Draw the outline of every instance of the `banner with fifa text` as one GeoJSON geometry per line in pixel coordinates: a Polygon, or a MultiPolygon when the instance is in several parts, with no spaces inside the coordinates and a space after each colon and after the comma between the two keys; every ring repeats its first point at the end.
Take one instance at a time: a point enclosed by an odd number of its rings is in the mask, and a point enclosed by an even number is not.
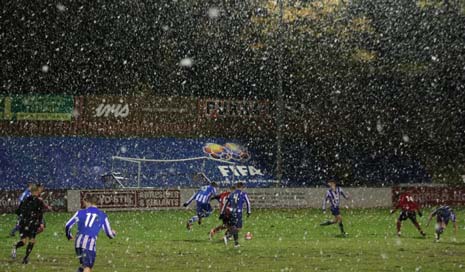
{"type": "Polygon", "coordinates": [[[242,140],[219,138],[175,138],[171,137],[151,138],[109,138],[75,137],[0,137],[0,171],[3,175],[0,179],[0,188],[7,190],[23,189],[19,181],[38,180],[45,184],[46,188],[57,189],[83,189],[153,187],[164,188],[189,187],[198,187],[209,181],[217,182],[222,186],[227,186],[241,181],[250,187],[271,187],[277,182],[273,175],[273,164],[268,158],[266,150],[242,140]],[[109,173],[115,177],[112,184],[107,183],[109,173]]]}

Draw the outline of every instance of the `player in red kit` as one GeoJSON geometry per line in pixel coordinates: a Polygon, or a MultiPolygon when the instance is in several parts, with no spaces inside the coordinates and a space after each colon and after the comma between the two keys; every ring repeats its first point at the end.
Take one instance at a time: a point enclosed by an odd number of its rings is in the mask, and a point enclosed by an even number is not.
{"type": "MultiPolygon", "coordinates": [[[[226,229],[228,229],[229,216],[229,212],[228,210],[224,218],[222,219],[223,223],[220,225],[210,230],[209,237],[210,240],[212,240],[214,235],[219,231],[226,229]]],[[[228,190],[223,192],[215,197],[213,198],[218,200],[219,204],[219,211],[223,211],[223,206],[225,203],[230,193],[236,189],[235,186],[231,186],[228,190]]]]}
{"type": "Polygon", "coordinates": [[[397,205],[392,209],[390,213],[393,214],[397,209],[401,209],[401,212],[397,221],[397,234],[400,238],[401,232],[402,221],[410,219],[414,225],[418,230],[423,237],[425,237],[425,234],[421,228],[416,218],[417,212],[421,218],[422,214],[418,204],[414,200],[412,195],[404,189],[401,189],[397,205]]]}

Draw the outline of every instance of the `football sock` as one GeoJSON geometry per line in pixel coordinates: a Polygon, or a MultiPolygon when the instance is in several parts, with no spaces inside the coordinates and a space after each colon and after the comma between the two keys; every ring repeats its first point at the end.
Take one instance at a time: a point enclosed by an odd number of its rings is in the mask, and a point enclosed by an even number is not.
{"type": "Polygon", "coordinates": [[[239,244],[238,239],[238,233],[237,231],[234,235],[234,241],[236,245],[239,244]]]}
{"type": "Polygon", "coordinates": [[[421,228],[422,227],[418,226],[418,230],[420,233],[420,234],[424,236],[425,234],[421,228]]]}
{"type": "Polygon", "coordinates": [[[233,235],[234,241],[237,246],[238,243],[238,231],[235,231],[233,235]]]}
{"type": "Polygon", "coordinates": [[[421,232],[422,232],[421,228],[418,222],[414,221],[416,222],[413,222],[413,223],[417,229],[421,232]]]}
{"type": "Polygon", "coordinates": [[[27,259],[32,251],[32,250],[34,246],[34,244],[32,243],[28,243],[26,250],[26,254],[25,259],[27,259]]]}
{"type": "Polygon", "coordinates": [[[401,228],[401,222],[399,221],[397,221],[397,226],[396,224],[397,228],[397,232],[400,232],[401,228]]]}
{"type": "Polygon", "coordinates": [[[442,234],[444,229],[441,227],[437,227],[436,230],[436,239],[438,240],[440,239],[440,235],[442,234]]]}
{"type": "Polygon", "coordinates": [[[339,227],[341,231],[342,234],[345,234],[344,229],[343,223],[341,223],[343,222],[339,223],[339,227]]]}
{"type": "Polygon", "coordinates": [[[24,246],[24,242],[23,241],[19,241],[16,245],[15,247],[18,248],[24,246]]]}
{"type": "Polygon", "coordinates": [[[236,229],[238,228],[233,228],[230,232],[230,236],[232,233],[232,235],[234,239],[235,244],[237,245],[238,243],[238,236],[239,238],[238,233],[240,232],[236,229]]]}

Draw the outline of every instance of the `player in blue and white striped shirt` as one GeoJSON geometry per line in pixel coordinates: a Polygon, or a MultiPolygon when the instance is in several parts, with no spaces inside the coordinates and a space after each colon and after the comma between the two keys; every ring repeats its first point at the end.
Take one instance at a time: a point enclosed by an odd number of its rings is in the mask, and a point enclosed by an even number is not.
{"type": "MultiPolygon", "coordinates": [[[[239,231],[241,230],[243,225],[242,221],[243,209],[243,205],[246,204],[247,211],[247,216],[250,216],[251,212],[251,207],[247,192],[243,191],[244,185],[242,182],[236,183],[236,190],[230,193],[225,204],[222,209],[220,216],[220,220],[224,218],[227,210],[229,210],[230,215],[228,225],[228,232],[233,236],[236,248],[239,247],[238,236],[239,231]]],[[[224,242],[227,246],[228,239],[227,235],[224,238],[224,242]]]]}
{"type": "Polygon", "coordinates": [[[211,185],[203,186],[194,194],[193,194],[191,198],[182,205],[186,208],[191,202],[196,201],[196,208],[197,214],[188,220],[186,228],[190,231],[194,222],[198,221],[198,224],[202,224],[201,223],[202,218],[208,217],[212,214],[213,210],[209,202],[216,196],[217,192],[216,188],[218,187],[216,183],[212,181],[211,185]]]}
{"type": "Polygon", "coordinates": [[[78,268],[78,272],[91,272],[96,258],[96,245],[97,237],[101,229],[103,228],[107,236],[111,239],[115,237],[116,233],[111,227],[107,215],[96,207],[97,200],[97,196],[88,194],[84,198],[84,202],[85,208],[75,213],[73,217],[66,223],[65,232],[68,240],[75,240],[75,249],[76,253],[79,258],[81,266],[78,268]],[[71,228],[77,223],[78,225],[78,231],[75,239],[71,233],[71,228]]]}
{"type": "Polygon", "coordinates": [[[454,234],[456,237],[458,227],[457,224],[456,216],[453,210],[448,206],[446,205],[442,205],[444,206],[441,206],[436,209],[429,215],[427,225],[428,226],[434,215],[435,216],[436,216],[437,223],[436,227],[435,232],[436,241],[439,241],[441,235],[444,231],[450,221],[452,221],[454,225],[454,234]]]}
{"type": "Polygon", "coordinates": [[[323,226],[335,224],[339,224],[339,227],[342,235],[344,236],[346,235],[342,221],[342,217],[339,208],[340,204],[341,196],[345,198],[345,199],[349,199],[349,196],[343,191],[341,187],[337,186],[335,178],[328,180],[328,184],[331,188],[327,191],[323,201],[323,207],[322,205],[323,212],[326,212],[326,203],[329,201],[331,205],[331,213],[335,218],[333,222],[329,220],[319,225],[323,226]]]}

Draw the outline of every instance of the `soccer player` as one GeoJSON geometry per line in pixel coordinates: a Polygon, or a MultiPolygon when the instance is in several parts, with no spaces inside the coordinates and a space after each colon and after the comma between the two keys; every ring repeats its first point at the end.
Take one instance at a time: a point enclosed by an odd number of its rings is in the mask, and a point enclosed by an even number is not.
{"type": "MultiPolygon", "coordinates": [[[[223,222],[222,224],[210,230],[209,237],[210,240],[212,240],[214,235],[219,231],[223,230],[228,228],[228,225],[230,217],[230,211],[226,208],[225,213],[225,214],[222,220],[223,222]]],[[[231,186],[229,189],[214,197],[216,199],[219,201],[219,211],[221,212],[226,201],[231,192],[233,192],[236,188],[235,186],[231,186]]]]}
{"type": "MultiPolygon", "coordinates": [[[[228,225],[228,230],[229,234],[233,236],[234,240],[235,248],[240,247],[238,239],[239,232],[242,228],[243,224],[242,222],[243,208],[243,204],[245,203],[247,207],[247,217],[249,217],[251,213],[251,207],[249,199],[247,194],[244,190],[243,192],[244,184],[240,182],[236,184],[236,190],[230,193],[225,204],[223,206],[220,216],[220,221],[226,217],[226,210],[229,210],[230,214],[228,225]]],[[[228,242],[228,237],[225,235],[224,240],[226,246],[228,242]]]]}
{"type": "Polygon", "coordinates": [[[193,194],[191,198],[182,205],[186,208],[194,199],[196,202],[196,215],[189,219],[186,226],[188,230],[191,230],[194,222],[198,221],[198,223],[200,226],[202,218],[206,218],[206,217],[210,216],[213,210],[209,202],[215,197],[217,192],[216,189],[218,186],[216,182],[211,182],[210,185],[202,186],[197,192],[193,194]]]}
{"type": "MultiPolygon", "coordinates": [[[[45,217],[43,217],[38,230],[37,229],[37,234],[39,234],[44,231],[46,226],[45,217]]],[[[45,189],[44,185],[40,183],[37,183],[36,186],[38,187],[39,193],[39,199],[43,201],[43,199],[41,196],[45,189]]],[[[45,208],[45,210],[52,210],[52,207],[48,205],[44,202],[45,208]]]]}
{"type": "MultiPolygon", "coordinates": [[[[25,199],[31,195],[31,189],[34,184],[35,183],[29,182],[28,181],[26,189],[24,190],[18,199],[19,204],[21,205],[21,204],[25,199]]],[[[11,230],[10,235],[11,237],[15,236],[16,231],[20,230],[19,229],[19,217],[17,221],[17,222],[14,228],[11,230]]]]}
{"type": "Polygon", "coordinates": [[[116,232],[111,229],[109,220],[106,214],[95,206],[98,200],[96,195],[86,194],[83,200],[85,208],[76,212],[70,220],[66,223],[65,232],[68,240],[75,240],[75,250],[76,254],[79,258],[80,266],[77,271],[80,272],[91,272],[96,258],[96,243],[99,232],[103,228],[107,236],[111,239],[115,238],[116,232]],[[76,238],[72,237],[71,229],[76,223],[78,224],[76,238]]]}
{"type": "Polygon", "coordinates": [[[34,246],[35,242],[35,238],[41,223],[43,219],[43,214],[47,207],[39,197],[40,193],[39,189],[36,185],[32,185],[30,191],[31,189],[31,195],[25,199],[23,201],[17,211],[19,218],[19,224],[20,240],[14,246],[11,253],[11,256],[14,260],[16,257],[16,250],[23,246],[27,243],[26,254],[23,260],[23,264],[27,264],[29,261],[29,256],[34,246]]]}
{"type": "Polygon", "coordinates": [[[331,205],[330,211],[334,217],[333,221],[329,220],[319,225],[324,226],[335,224],[338,224],[342,235],[343,236],[348,235],[344,230],[343,222],[339,207],[340,205],[341,196],[345,198],[345,199],[349,199],[349,195],[344,192],[341,187],[337,186],[336,179],[329,179],[327,183],[330,188],[327,191],[325,196],[323,200],[323,204],[322,209],[325,214],[326,210],[326,204],[328,200],[331,205]]]}
{"type": "Polygon", "coordinates": [[[390,212],[392,215],[397,209],[401,209],[401,212],[398,218],[396,224],[397,230],[397,234],[400,238],[401,232],[402,221],[410,219],[411,221],[418,230],[423,237],[427,236],[426,235],[421,228],[416,218],[417,212],[421,218],[422,214],[418,204],[414,201],[413,197],[405,188],[401,188],[399,199],[397,204],[390,212]]]}
{"type": "Polygon", "coordinates": [[[440,206],[429,215],[427,226],[428,226],[434,215],[436,218],[437,223],[435,233],[436,241],[439,241],[440,237],[440,236],[444,231],[450,221],[454,222],[454,234],[456,237],[458,227],[457,224],[456,220],[456,216],[453,210],[448,206],[440,206]]]}

